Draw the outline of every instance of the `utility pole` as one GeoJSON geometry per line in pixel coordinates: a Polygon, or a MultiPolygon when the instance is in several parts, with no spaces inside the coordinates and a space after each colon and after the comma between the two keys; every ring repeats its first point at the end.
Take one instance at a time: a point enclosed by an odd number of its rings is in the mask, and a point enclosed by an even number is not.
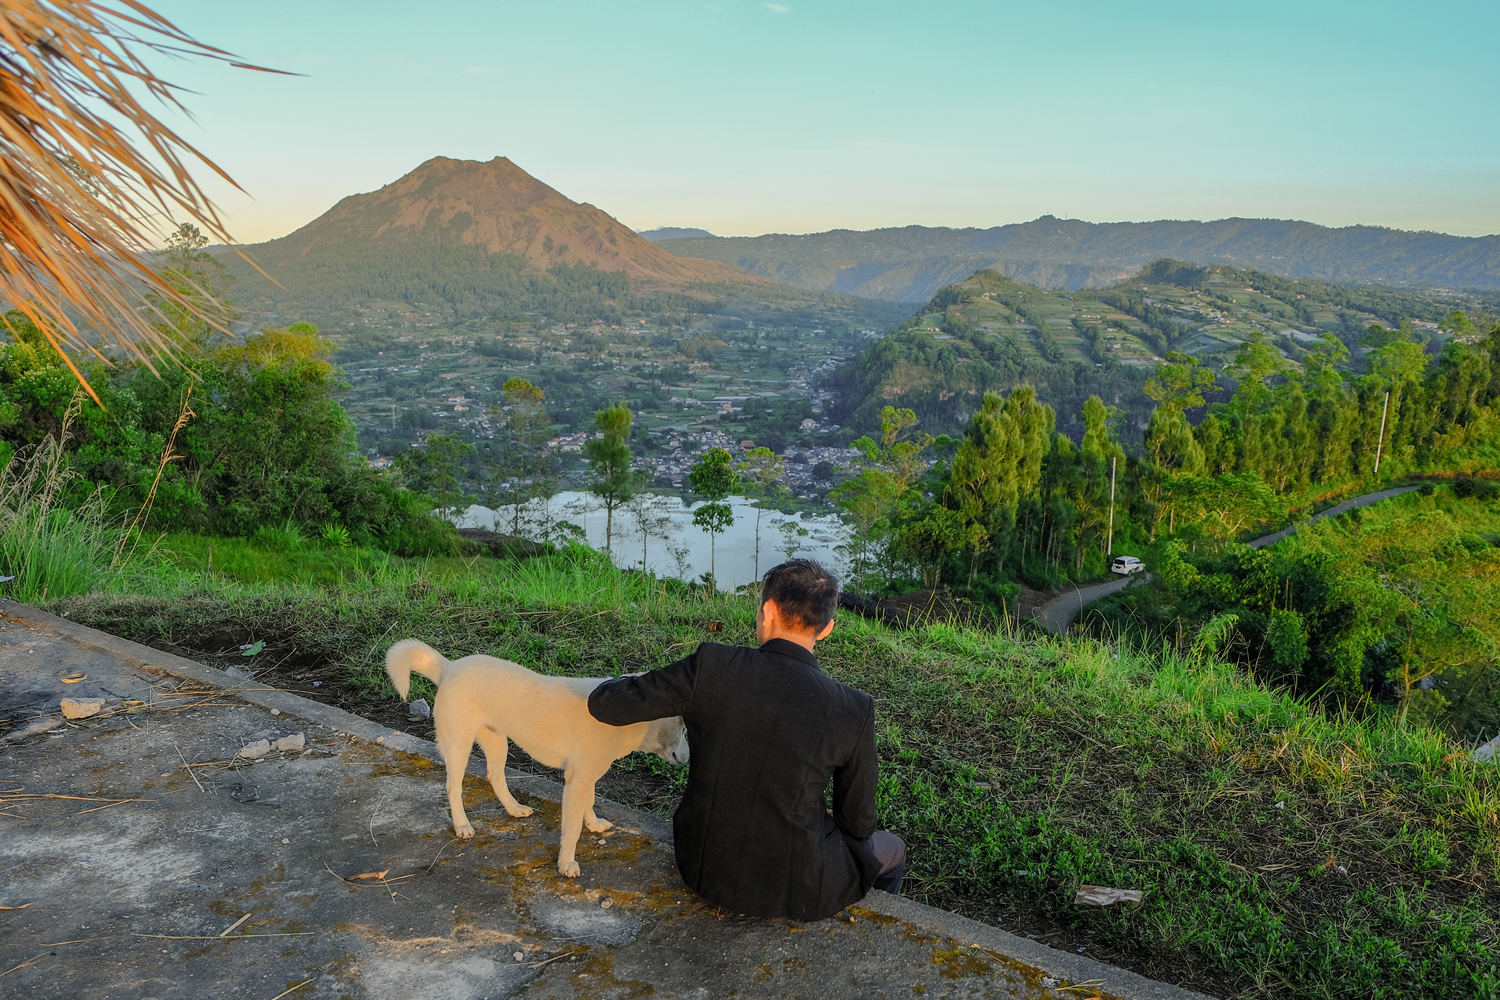
{"type": "Polygon", "coordinates": [[[1112,555],[1112,540],[1115,498],[1117,457],[1112,457],[1111,466],[1111,487],[1109,521],[1106,558],[1112,555]]]}
{"type": "Polygon", "coordinates": [[[1387,414],[1389,399],[1389,392],[1386,391],[1383,406],[1380,433],[1377,444],[1377,454],[1374,467],[1374,476],[1378,478],[1378,474],[1383,446],[1384,429],[1386,425],[1387,414]]]}

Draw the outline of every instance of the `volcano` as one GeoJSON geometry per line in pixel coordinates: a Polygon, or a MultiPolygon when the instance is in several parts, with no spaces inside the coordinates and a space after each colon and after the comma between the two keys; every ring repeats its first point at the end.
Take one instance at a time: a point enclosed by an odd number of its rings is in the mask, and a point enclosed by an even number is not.
{"type": "Polygon", "coordinates": [[[501,300],[521,282],[589,268],[626,274],[634,288],[680,288],[695,282],[765,283],[729,265],[704,259],[678,257],[644,238],[593,205],[575,202],[502,156],[485,162],[436,157],[377,191],[347,196],[318,218],[283,238],[242,248],[281,288],[240,267],[242,299],[292,300],[307,305],[347,305],[367,301],[446,302],[451,305],[501,300]]]}

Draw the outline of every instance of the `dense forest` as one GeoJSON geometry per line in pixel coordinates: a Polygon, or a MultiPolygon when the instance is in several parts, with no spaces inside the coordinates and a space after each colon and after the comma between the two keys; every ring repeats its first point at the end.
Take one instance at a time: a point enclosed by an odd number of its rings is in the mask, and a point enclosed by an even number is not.
{"type": "MultiPolygon", "coordinates": [[[[1410,607],[1376,620],[1375,603],[1350,596],[1348,581],[1365,578],[1315,554],[1286,557],[1247,550],[1237,542],[1326,502],[1417,476],[1458,476],[1450,492],[1462,501],[1493,496],[1495,485],[1471,476],[1500,467],[1500,322],[1479,329],[1462,311],[1443,317],[1431,338],[1409,322],[1371,326],[1361,339],[1358,373],[1343,342],[1327,333],[1294,363],[1259,332],[1250,334],[1223,372],[1202,365],[1196,356],[1171,350],[1139,388],[1150,407],[1143,434],[1129,433],[1120,409],[1091,394],[1076,410],[1082,434],[1063,433],[1058,414],[1018,364],[1003,374],[1016,387],[997,392],[996,368],[976,349],[961,368],[941,356],[929,364],[919,334],[889,337],[860,360],[856,370],[887,372],[885,385],[905,367],[946,381],[918,396],[932,406],[962,390],[977,398],[958,437],[927,432],[921,410],[887,405],[879,410],[880,432],[862,439],[858,473],[831,494],[856,532],[849,549],[853,587],[888,592],[946,586],[986,604],[1008,607],[1019,582],[1041,589],[1099,577],[1113,554],[1145,555],[1173,596],[1158,600],[1139,622],[1117,607],[1112,626],[1178,640],[1217,621],[1221,631],[1233,629],[1251,661],[1262,657],[1299,689],[1409,700],[1436,660],[1423,652],[1437,640],[1396,636],[1414,614],[1467,637],[1466,655],[1494,662],[1499,630],[1454,610],[1454,599],[1414,583],[1406,589],[1410,607]],[[1405,640],[1409,654],[1380,659],[1405,640]],[[1427,664],[1412,674],[1412,657],[1427,664]]],[[[1471,548],[1492,579],[1500,551],[1473,530],[1432,546],[1471,548]]],[[[934,299],[934,306],[958,304],[958,289],[934,299]]],[[[953,337],[973,336],[955,323],[953,337]]]]}

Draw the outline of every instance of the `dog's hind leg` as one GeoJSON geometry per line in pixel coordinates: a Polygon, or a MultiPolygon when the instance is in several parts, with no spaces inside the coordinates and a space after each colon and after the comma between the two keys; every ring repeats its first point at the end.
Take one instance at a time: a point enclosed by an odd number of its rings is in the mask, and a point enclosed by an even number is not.
{"type": "Polygon", "coordinates": [[[505,765],[508,754],[508,742],[506,736],[484,726],[476,736],[486,758],[488,779],[497,797],[510,816],[520,818],[532,815],[533,810],[517,801],[508,787],[505,774],[505,765]]]}
{"type": "Polygon", "coordinates": [[[476,832],[467,818],[463,803],[463,779],[476,735],[467,720],[459,721],[448,718],[448,713],[437,712],[435,730],[436,742],[446,767],[446,786],[455,833],[457,837],[465,839],[472,838],[476,832]]]}

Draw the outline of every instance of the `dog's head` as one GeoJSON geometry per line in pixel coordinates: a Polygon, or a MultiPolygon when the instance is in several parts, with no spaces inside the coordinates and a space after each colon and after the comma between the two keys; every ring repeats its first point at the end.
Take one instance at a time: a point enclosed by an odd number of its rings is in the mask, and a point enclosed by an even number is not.
{"type": "Polygon", "coordinates": [[[679,764],[689,764],[689,746],[683,717],[677,716],[650,722],[646,739],[640,748],[643,751],[657,754],[667,760],[679,764]]]}

